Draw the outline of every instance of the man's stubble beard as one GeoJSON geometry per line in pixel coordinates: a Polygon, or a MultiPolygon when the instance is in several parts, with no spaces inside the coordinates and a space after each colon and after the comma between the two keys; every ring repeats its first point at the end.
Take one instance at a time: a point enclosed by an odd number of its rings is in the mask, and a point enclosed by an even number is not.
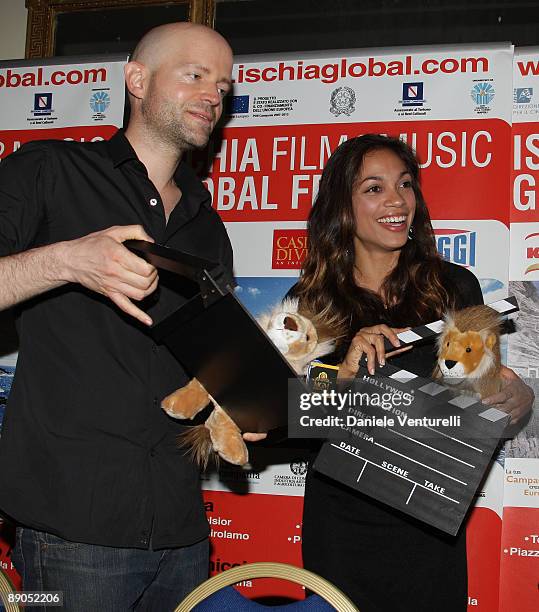
{"type": "Polygon", "coordinates": [[[141,109],[141,113],[145,124],[151,133],[155,135],[161,142],[169,144],[180,153],[203,148],[207,145],[211,132],[208,132],[206,136],[202,136],[202,129],[197,132],[189,127],[181,118],[183,107],[179,109],[178,105],[167,100],[162,100],[158,104],[156,100],[156,96],[153,94],[142,100],[141,109]]]}

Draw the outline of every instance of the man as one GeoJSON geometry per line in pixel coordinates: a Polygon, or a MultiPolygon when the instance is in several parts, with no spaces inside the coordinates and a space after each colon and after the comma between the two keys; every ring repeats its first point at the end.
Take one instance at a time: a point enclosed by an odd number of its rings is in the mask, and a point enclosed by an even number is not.
{"type": "Polygon", "coordinates": [[[188,380],[166,348],[154,344],[146,328],[180,299],[158,281],[157,270],[122,245],[127,238],[153,240],[232,267],[232,251],[226,232],[203,186],[182,160],[185,152],[205,145],[222,112],[222,100],[231,87],[232,53],[226,41],[211,29],[185,22],[156,27],[141,40],[124,72],[131,105],[131,117],[125,133],[119,131],[110,141],[93,143],[29,142],[0,165],[0,309],[17,305],[20,348],[17,370],[4,421],[0,452],[0,509],[19,524],[13,558],[27,591],[64,591],[65,610],[170,610],[208,574],[208,531],[196,469],[177,448],[176,437],[182,427],[162,412],[159,400],[188,380]]]}

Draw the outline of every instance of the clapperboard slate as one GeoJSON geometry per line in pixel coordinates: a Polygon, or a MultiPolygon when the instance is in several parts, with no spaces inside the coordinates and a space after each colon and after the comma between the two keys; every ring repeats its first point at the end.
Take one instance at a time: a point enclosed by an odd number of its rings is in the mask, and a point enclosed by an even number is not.
{"type": "MultiPolygon", "coordinates": [[[[449,426],[401,426],[397,420],[398,413],[371,406],[367,409],[370,416],[395,418],[395,427],[360,426],[334,430],[330,438],[324,445],[314,464],[316,470],[395,508],[455,536],[463,521],[509,419],[506,413],[483,404],[476,398],[455,392],[429,379],[425,379],[387,363],[375,377],[370,376],[363,364],[358,375],[358,391],[380,392],[385,389],[393,388],[412,395],[414,399],[410,406],[394,409],[412,418],[446,418],[453,423],[449,426]],[[460,426],[455,426],[456,417],[460,417],[460,426]]],[[[399,334],[403,344],[410,344],[439,334],[443,322],[437,322],[399,334]]],[[[502,314],[509,314],[519,309],[515,299],[509,298],[489,305],[502,314]]],[[[311,379],[317,376],[317,365],[313,364],[310,374],[311,379]]],[[[348,412],[357,415],[353,408],[347,408],[348,412]]]]}

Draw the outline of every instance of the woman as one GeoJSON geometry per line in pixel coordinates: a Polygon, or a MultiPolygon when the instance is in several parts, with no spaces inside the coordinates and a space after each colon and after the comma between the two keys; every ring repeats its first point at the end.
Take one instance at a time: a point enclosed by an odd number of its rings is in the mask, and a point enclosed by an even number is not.
{"type": "MultiPolygon", "coordinates": [[[[340,377],[354,377],[360,357],[367,352],[370,371],[374,371],[375,359],[384,362],[383,336],[388,337],[397,348],[399,343],[395,333],[401,328],[440,319],[445,310],[483,303],[479,282],[471,272],[441,259],[436,250],[429,214],[419,186],[419,167],[412,150],[399,140],[376,135],[366,135],[343,143],[329,159],[322,176],[316,201],[308,222],[309,251],[300,280],[293,290],[303,312],[343,339],[336,351],[340,377]]],[[[448,536],[311,470],[306,483],[303,529],[303,551],[305,567],[329,579],[353,599],[362,612],[432,610],[454,612],[467,610],[466,550],[465,529],[456,537],[448,536]]],[[[392,363],[427,377],[433,371],[435,357],[434,347],[417,348],[392,358],[392,363]]],[[[504,406],[516,420],[531,402],[527,387],[519,380],[508,394],[512,397],[504,406]]],[[[504,372],[508,379],[517,377],[509,371],[504,372]]],[[[496,396],[491,399],[501,403],[504,398],[496,396]]]]}

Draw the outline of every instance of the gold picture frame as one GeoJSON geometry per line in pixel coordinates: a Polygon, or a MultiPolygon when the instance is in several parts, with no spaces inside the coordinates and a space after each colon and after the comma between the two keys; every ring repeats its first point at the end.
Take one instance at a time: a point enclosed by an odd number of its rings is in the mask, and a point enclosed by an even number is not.
{"type": "Polygon", "coordinates": [[[25,5],[28,10],[26,44],[26,58],[33,58],[50,57],[55,55],[55,38],[58,15],[62,13],[124,8],[134,11],[139,8],[189,4],[189,21],[213,26],[215,6],[214,0],[77,0],[26,0],[25,5]]]}

